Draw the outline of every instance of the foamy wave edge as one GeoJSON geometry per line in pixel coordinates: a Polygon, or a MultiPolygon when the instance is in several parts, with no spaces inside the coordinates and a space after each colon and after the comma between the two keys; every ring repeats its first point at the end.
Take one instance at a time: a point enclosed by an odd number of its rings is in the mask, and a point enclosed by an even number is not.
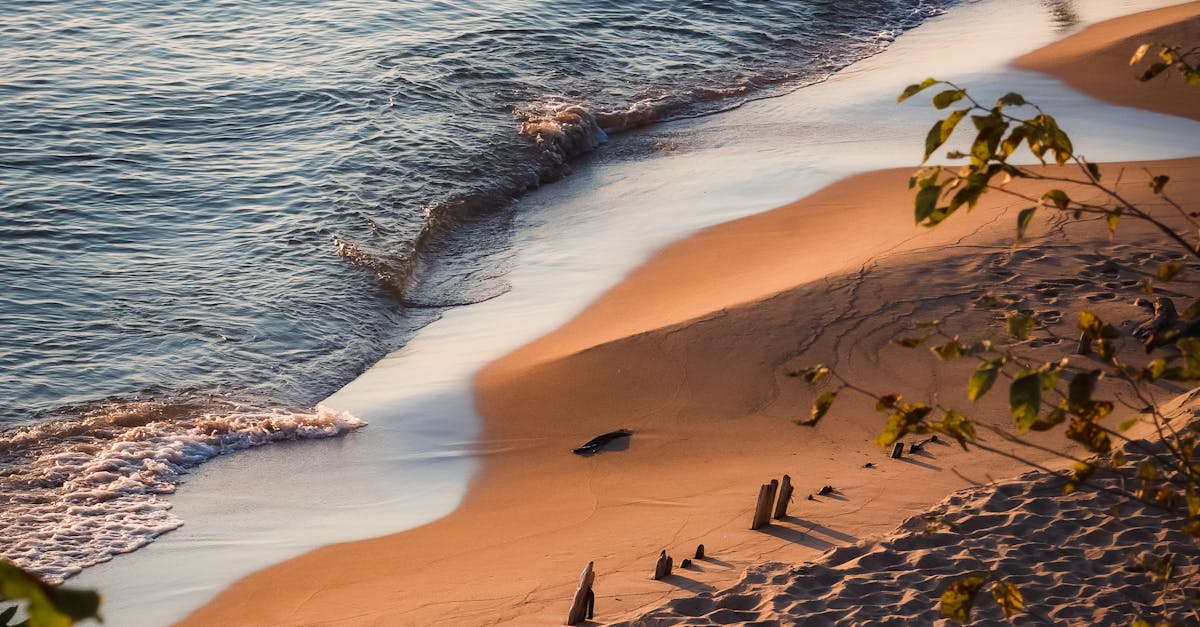
{"type": "Polygon", "coordinates": [[[312,413],[243,410],[234,405],[175,408],[156,403],[135,402],[103,407],[79,418],[27,426],[0,435],[0,536],[5,539],[0,555],[56,584],[91,566],[149,544],[158,536],[184,525],[163,495],[172,493],[188,470],[220,455],[277,442],[341,436],[367,424],[350,414],[318,405],[312,413]]]}

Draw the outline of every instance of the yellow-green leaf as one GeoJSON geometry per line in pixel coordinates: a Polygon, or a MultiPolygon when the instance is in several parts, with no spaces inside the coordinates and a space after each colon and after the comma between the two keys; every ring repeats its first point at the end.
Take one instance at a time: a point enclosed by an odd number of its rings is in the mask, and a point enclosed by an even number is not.
{"type": "Polygon", "coordinates": [[[828,411],[832,405],[837,396],[837,391],[828,391],[819,395],[814,401],[810,419],[803,421],[798,421],[797,424],[804,426],[815,426],[828,411]]]}
{"type": "Polygon", "coordinates": [[[25,601],[29,627],[69,627],[79,620],[90,618],[99,618],[100,595],[93,591],[58,587],[52,587],[8,561],[0,558],[0,599],[25,601]]]}
{"type": "Polygon", "coordinates": [[[1019,340],[1024,340],[1028,338],[1030,332],[1034,326],[1034,318],[1032,315],[1017,313],[1012,313],[1006,316],[1007,329],[1010,335],[1019,340]]]}
{"type": "Polygon", "coordinates": [[[952,583],[942,595],[940,608],[943,615],[953,620],[964,623],[968,621],[977,595],[986,580],[980,576],[968,576],[952,583]]]}
{"type": "Polygon", "coordinates": [[[1167,282],[1172,280],[1184,271],[1184,266],[1179,263],[1165,263],[1160,265],[1157,271],[1157,278],[1161,281],[1167,282]]]}
{"type": "Polygon", "coordinates": [[[991,388],[997,378],[999,366],[994,362],[985,362],[980,364],[972,375],[968,383],[968,396],[969,400],[974,401],[986,394],[991,388]]]}
{"type": "Polygon", "coordinates": [[[1041,391],[1040,378],[1037,373],[1028,373],[1017,377],[1010,386],[1010,406],[1012,415],[1016,422],[1019,432],[1024,433],[1036,422],[1040,408],[1040,395],[1041,391]]]}
{"type": "Polygon", "coordinates": [[[992,587],[992,593],[997,603],[1003,611],[1007,618],[1011,618],[1016,614],[1024,610],[1025,606],[1022,594],[1017,587],[1011,584],[1002,582],[995,582],[992,587]]]}
{"type": "Polygon", "coordinates": [[[939,82],[932,78],[927,78],[921,83],[907,86],[897,98],[897,103],[900,103],[923,90],[939,82]]]}

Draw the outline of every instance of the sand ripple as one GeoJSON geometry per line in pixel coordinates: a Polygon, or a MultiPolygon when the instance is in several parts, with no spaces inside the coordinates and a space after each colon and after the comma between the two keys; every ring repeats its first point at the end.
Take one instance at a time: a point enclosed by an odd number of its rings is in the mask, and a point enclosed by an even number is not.
{"type": "MultiPolygon", "coordinates": [[[[1193,574],[1200,563],[1200,548],[1192,538],[1177,530],[1181,518],[1157,508],[1103,492],[1130,479],[1115,472],[1094,481],[1095,488],[1063,495],[1064,475],[1033,471],[1005,482],[958,491],[925,513],[906,520],[888,537],[831,549],[813,562],[797,565],[769,563],[748,569],[738,584],[718,592],[677,599],[623,625],[908,625],[955,624],[939,614],[939,597],[947,586],[962,575],[990,571],[1021,589],[1030,613],[1015,618],[1015,624],[1038,622],[1075,625],[1129,625],[1135,617],[1159,617],[1164,609],[1160,583],[1155,585],[1145,567],[1173,553],[1178,573],[1193,574]]],[[[985,591],[974,610],[972,625],[1011,624],[985,591]]],[[[1166,594],[1165,609],[1177,619],[1200,620],[1179,594],[1166,594]]],[[[1137,446],[1154,447],[1144,440],[1137,446]]]]}

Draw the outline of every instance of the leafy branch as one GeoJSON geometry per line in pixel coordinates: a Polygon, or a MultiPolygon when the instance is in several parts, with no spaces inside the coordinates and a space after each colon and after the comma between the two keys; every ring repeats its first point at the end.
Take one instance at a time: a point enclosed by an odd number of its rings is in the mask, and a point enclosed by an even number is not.
{"type": "MultiPolygon", "coordinates": [[[[1178,517],[1180,530],[1200,540],[1200,465],[1196,459],[1198,438],[1191,424],[1179,429],[1159,406],[1151,389],[1167,383],[1200,384],[1200,305],[1188,284],[1181,290],[1161,290],[1159,286],[1178,280],[1187,270],[1184,263],[1167,262],[1144,277],[1143,291],[1162,294],[1153,305],[1154,317],[1135,332],[1147,357],[1133,360],[1122,353],[1124,332],[1089,310],[1078,314],[1079,355],[1091,355],[1082,364],[1070,355],[1049,361],[1022,352],[1019,346],[1041,332],[1061,341],[1034,311],[1008,311],[1003,320],[1008,341],[968,340],[944,332],[938,323],[918,325],[919,334],[895,341],[911,349],[932,340],[931,352],[942,361],[973,360],[975,366],[965,385],[969,402],[980,400],[1005,378],[1013,431],[977,424],[957,409],[903,400],[899,394],[866,390],[821,364],[789,374],[826,389],[817,395],[809,416],[796,424],[815,427],[828,413],[845,390],[870,398],[888,418],[876,442],[887,448],[908,435],[945,434],[965,449],[976,447],[1049,472],[1049,468],[1015,452],[990,445],[977,435],[984,427],[1007,443],[1073,462],[1063,489],[1068,493],[1086,487],[1145,504],[1178,517]],[[1100,397],[1104,380],[1120,383],[1143,406],[1143,414],[1114,427],[1103,424],[1116,408],[1114,399],[1100,397]],[[1081,447],[1090,457],[1082,457],[1030,440],[1028,434],[1060,429],[1069,444],[1081,447]],[[1149,422],[1158,438],[1153,444],[1124,435],[1137,422],[1149,422]],[[1192,303],[1179,315],[1168,295],[1189,297],[1192,303]],[[1097,476],[1116,476],[1120,482],[1096,483],[1097,476]]],[[[1109,183],[1098,166],[1075,153],[1071,139],[1055,118],[1019,94],[1009,92],[987,107],[955,83],[929,78],[902,90],[898,103],[940,85],[930,101],[938,111],[951,110],[926,133],[922,166],[908,181],[914,195],[914,221],[933,228],[961,209],[973,210],[985,193],[994,192],[1029,204],[1017,212],[1014,245],[1020,245],[1038,212],[1056,212],[1079,221],[1085,216],[1103,218],[1112,238],[1122,218],[1143,222],[1186,258],[1200,263],[1200,213],[1189,211],[1165,192],[1171,178],[1146,171],[1146,184],[1168,216],[1134,200],[1120,188],[1124,171],[1109,183]],[[947,152],[947,160],[964,162],[958,167],[925,165],[969,119],[974,130],[967,150],[947,152]],[[1019,165],[1014,156],[1031,153],[1038,165],[1019,165]],[[1073,197],[1067,190],[1087,190],[1091,198],[1073,197]],[[1010,185],[1017,178],[1032,184],[1010,185]]],[[[974,573],[950,584],[940,602],[943,614],[958,621],[968,621],[976,596],[988,585],[1006,617],[1026,609],[1019,590],[992,573],[974,573]]],[[[1158,60],[1141,72],[1140,81],[1175,71],[1190,85],[1200,84],[1200,47],[1188,49],[1157,43],[1141,45],[1129,63],[1134,65],[1153,52],[1158,60]]],[[[1167,592],[1189,596],[1199,573],[1181,575],[1169,556],[1149,570],[1162,585],[1160,603],[1165,613],[1167,592]]]]}

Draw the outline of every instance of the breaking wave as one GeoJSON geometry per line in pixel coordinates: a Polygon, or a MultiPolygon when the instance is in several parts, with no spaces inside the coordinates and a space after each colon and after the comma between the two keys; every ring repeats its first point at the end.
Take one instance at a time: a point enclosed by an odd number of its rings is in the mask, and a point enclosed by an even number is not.
{"type": "Polygon", "coordinates": [[[42,423],[0,433],[0,536],[5,540],[0,555],[56,584],[85,568],[146,545],[159,535],[180,527],[184,522],[172,513],[164,495],[172,493],[188,470],[219,455],[276,442],[339,436],[365,425],[352,415],[319,406],[311,413],[248,409],[231,403],[169,403],[136,401],[105,405],[84,411],[78,418],[42,423]]]}

